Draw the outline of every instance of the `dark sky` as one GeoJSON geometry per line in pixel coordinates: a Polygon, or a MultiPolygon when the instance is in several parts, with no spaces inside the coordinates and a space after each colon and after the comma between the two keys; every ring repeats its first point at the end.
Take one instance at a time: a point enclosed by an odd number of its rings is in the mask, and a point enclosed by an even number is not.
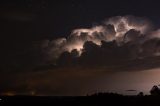
{"type": "Polygon", "coordinates": [[[3,32],[0,33],[7,35],[5,36],[8,37],[12,37],[13,39],[17,38],[21,40],[23,39],[28,40],[34,40],[46,38],[55,38],[61,36],[67,36],[70,32],[72,30],[76,28],[83,27],[88,27],[95,23],[99,22],[109,17],[111,17],[121,15],[132,15],[145,16],[152,19],[157,22],[160,16],[158,15],[159,9],[160,7],[159,7],[157,2],[141,0],[142,1],[130,0],[103,0],[99,1],[93,0],[92,1],[86,0],[83,1],[79,0],[67,0],[69,1],[61,0],[24,0],[18,1],[6,0],[2,0],[0,5],[1,9],[1,24],[3,28],[3,32]]]}
{"type": "MultiPolygon", "coordinates": [[[[160,25],[160,15],[159,13],[160,7],[158,2],[146,0],[13,0],[0,0],[0,23],[1,29],[0,33],[1,37],[0,70],[1,76],[6,76],[1,79],[0,86],[2,86],[0,93],[8,92],[26,94],[32,92],[45,95],[83,95],[94,90],[109,90],[118,91],[122,93],[124,89],[128,89],[132,88],[143,90],[146,92],[146,89],[141,87],[148,87],[155,83],[159,82],[156,75],[157,70],[151,71],[145,73],[140,70],[146,70],[155,68],[159,68],[160,63],[158,59],[160,57],[152,57],[153,52],[157,51],[159,46],[159,40],[158,38],[150,40],[142,44],[137,44],[145,50],[145,54],[138,54],[138,56],[145,55],[146,57],[141,60],[136,59],[132,61],[129,60],[132,52],[130,49],[135,47],[135,51],[137,50],[137,46],[129,42],[120,47],[116,45],[114,41],[110,43],[104,42],[101,47],[98,46],[92,42],[85,43],[83,50],[82,56],[75,58],[77,51],[69,52],[63,52],[61,56],[57,60],[53,59],[52,52],[55,56],[55,48],[53,40],[64,37],[67,38],[74,29],[83,28],[91,28],[94,26],[103,25],[105,20],[111,17],[131,15],[134,16],[142,17],[142,19],[131,17],[135,23],[145,23],[151,27],[151,24],[146,19],[152,20],[154,28],[143,35],[158,35],[158,28],[160,25]],[[153,81],[147,79],[148,84],[144,84],[146,78],[154,78],[154,74],[156,77],[153,81]],[[135,77],[142,78],[142,86],[135,77]],[[127,81],[127,77],[123,76],[130,76],[133,78],[129,81],[127,81]],[[106,69],[114,72],[102,72],[106,69]],[[127,70],[137,70],[131,73],[127,70]],[[118,86],[124,86],[116,89],[113,89],[118,86]],[[45,47],[45,43],[49,45],[46,49],[45,47]],[[153,74],[153,76],[149,76],[149,72],[153,74]],[[104,85],[103,81],[106,81],[107,85],[104,85]],[[119,73],[114,74],[116,69],[119,73]],[[126,85],[132,82],[131,86],[126,85]],[[153,51],[147,50],[149,49],[153,49],[153,51]],[[86,72],[79,70],[87,70],[86,72]],[[142,72],[143,76],[139,76],[142,72]],[[49,86],[52,82],[53,86],[49,86]],[[125,73],[120,71],[125,70],[125,73]],[[57,62],[55,67],[55,60],[57,62]],[[125,83],[121,85],[122,81],[125,83]],[[81,90],[78,88],[82,86],[81,90]],[[117,81],[121,78],[120,82],[117,81]],[[78,72],[74,71],[78,69],[78,72]],[[78,82],[81,85],[77,85],[78,82]]],[[[125,36],[132,35],[140,35],[142,34],[136,30],[126,31],[125,36]]],[[[109,30],[116,26],[106,26],[109,30]]],[[[72,42],[73,38],[68,38],[67,42],[72,42]]],[[[143,37],[139,39],[143,39],[143,37]]]]}

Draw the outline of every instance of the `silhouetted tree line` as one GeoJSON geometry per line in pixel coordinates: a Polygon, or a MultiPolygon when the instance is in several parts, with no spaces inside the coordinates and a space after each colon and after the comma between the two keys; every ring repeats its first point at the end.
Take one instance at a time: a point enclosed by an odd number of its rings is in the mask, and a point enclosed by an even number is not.
{"type": "Polygon", "coordinates": [[[150,94],[153,95],[157,95],[158,96],[159,95],[160,97],[160,88],[158,86],[154,85],[150,91],[150,94]]]}
{"type": "MultiPolygon", "coordinates": [[[[100,97],[106,96],[110,96],[108,97],[114,96],[112,97],[116,96],[115,97],[119,96],[123,96],[123,95],[116,93],[100,92],[96,93],[95,93],[89,96],[102,96],[100,97]]],[[[156,85],[155,85],[151,88],[150,92],[151,96],[160,96],[160,88],[156,85]]],[[[145,95],[144,94],[143,92],[142,92],[140,92],[136,95],[140,97],[145,95]]]]}

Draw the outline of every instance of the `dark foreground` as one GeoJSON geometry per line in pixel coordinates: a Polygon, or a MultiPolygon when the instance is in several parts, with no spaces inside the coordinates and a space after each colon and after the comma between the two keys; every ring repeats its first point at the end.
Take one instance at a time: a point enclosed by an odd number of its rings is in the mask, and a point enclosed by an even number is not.
{"type": "Polygon", "coordinates": [[[61,97],[43,96],[0,96],[0,106],[7,105],[11,105],[18,104],[15,106],[20,105],[22,106],[27,105],[42,105],[47,106],[45,105],[60,106],[60,105],[67,106],[65,105],[74,106],[114,106],[112,105],[120,106],[118,105],[127,106],[155,106],[153,105],[159,106],[160,104],[160,96],[131,96],[113,95],[109,95],[105,96],[87,96],[69,97],[61,97]]]}

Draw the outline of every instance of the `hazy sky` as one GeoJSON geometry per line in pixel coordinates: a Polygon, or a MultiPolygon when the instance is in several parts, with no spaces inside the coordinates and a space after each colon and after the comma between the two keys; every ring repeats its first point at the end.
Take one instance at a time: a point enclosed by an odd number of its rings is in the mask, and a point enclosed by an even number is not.
{"type": "Polygon", "coordinates": [[[147,0],[136,1],[128,0],[121,1],[115,0],[87,0],[83,1],[77,0],[25,0],[18,1],[8,0],[1,0],[0,7],[0,15],[1,29],[0,33],[1,37],[0,73],[0,94],[9,95],[19,94],[30,95],[85,95],[97,92],[116,92],[124,94],[137,94],[141,91],[148,94],[153,85],[159,85],[160,77],[159,69],[160,63],[160,17],[159,12],[160,8],[158,3],[147,0]]]}

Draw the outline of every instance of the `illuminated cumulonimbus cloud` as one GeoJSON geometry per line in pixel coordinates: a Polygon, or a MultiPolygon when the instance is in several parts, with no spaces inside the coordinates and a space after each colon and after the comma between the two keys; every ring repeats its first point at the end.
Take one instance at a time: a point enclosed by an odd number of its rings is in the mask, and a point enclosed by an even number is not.
{"type": "MultiPolygon", "coordinates": [[[[82,28],[73,30],[70,35],[66,38],[61,38],[51,41],[48,42],[48,54],[53,56],[53,58],[58,58],[62,52],[63,53],[64,51],[68,51],[70,52],[75,49],[77,49],[77,52],[78,50],[80,55],[81,53],[83,48],[83,44],[87,41],[91,41],[96,44],[101,46],[101,42],[102,40],[108,42],[115,40],[117,43],[121,43],[124,42],[124,38],[127,34],[131,35],[131,33],[136,34],[138,34],[134,36],[139,36],[146,35],[151,32],[152,28],[152,25],[150,21],[144,18],[137,17],[131,16],[123,16],[125,17],[120,16],[116,16],[108,19],[102,23],[102,25],[93,26],[93,27],[86,29],[88,28],[82,28]]],[[[131,39],[135,37],[130,37],[129,41],[130,40],[133,40],[131,39]]]]}

